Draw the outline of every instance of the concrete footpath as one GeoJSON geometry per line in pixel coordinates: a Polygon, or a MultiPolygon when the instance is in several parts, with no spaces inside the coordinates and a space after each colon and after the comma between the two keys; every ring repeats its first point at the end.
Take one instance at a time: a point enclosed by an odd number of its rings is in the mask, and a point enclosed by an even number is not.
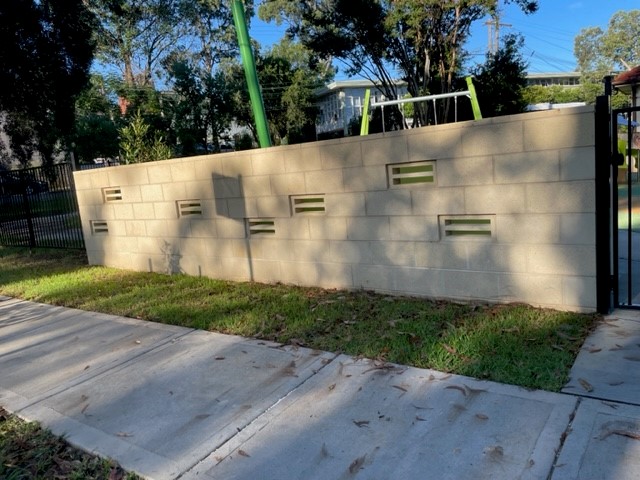
{"type": "Polygon", "coordinates": [[[624,312],[630,318],[608,317],[584,346],[564,393],[549,393],[436,372],[248,339],[0,297],[0,406],[29,420],[37,420],[78,447],[117,460],[124,468],[154,479],[517,479],[640,479],[640,396],[638,390],[640,351],[640,315],[624,312]]]}

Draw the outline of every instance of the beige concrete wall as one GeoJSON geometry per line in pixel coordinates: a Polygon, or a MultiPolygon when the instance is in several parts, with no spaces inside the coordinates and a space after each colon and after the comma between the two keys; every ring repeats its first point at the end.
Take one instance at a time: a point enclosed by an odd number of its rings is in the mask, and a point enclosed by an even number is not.
{"type": "Polygon", "coordinates": [[[366,289],[439,298],[501,302],[520,301],[535,305],[574,310],[596,309],[595,235],[595,186],[594,113],[590,107],[556,110],[314,143],[75,172],[75,178],[89,262],[142,271],[177,272],[227,279],[366,289]],[[426,169],[431,182],[394,185],[391,176],[408,166],[426,169]],[[195,214],[180,216],[181,204],[195,214]],[[260,233],[249,234],[249,223],[260,233]]]}

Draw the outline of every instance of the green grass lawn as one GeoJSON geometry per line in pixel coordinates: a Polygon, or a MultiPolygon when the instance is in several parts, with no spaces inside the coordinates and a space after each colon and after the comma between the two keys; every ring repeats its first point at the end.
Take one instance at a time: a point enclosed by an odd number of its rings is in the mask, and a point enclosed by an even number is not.
{"type": "Polygon", "coordinates": [[[559,391],[567,379],[570,368],[585,337],[595,324],[597,316],[533,308],[523,305],[472,305],[405,297],[395,297],[361,291],[346,291],[223,281],[189,276],[134,272],[87,265],[83,253],[62,250],[38,251],[31,255],[26,250],[0,247],[0,294],[40,302],[114,314],[158,322],[275,341],[465,375],[532,388],[559,391]]]}
{"type": "Polygon", "coordinates": [[[88,454],[71,447],[62,439],[53,435],[48,430],[41,428],[36,422],[26,422],[0,408],[0,478],[7,480],[124,480],[135,480],[140,478],[134,474],[128,474],[112,461],[88,454]]]}

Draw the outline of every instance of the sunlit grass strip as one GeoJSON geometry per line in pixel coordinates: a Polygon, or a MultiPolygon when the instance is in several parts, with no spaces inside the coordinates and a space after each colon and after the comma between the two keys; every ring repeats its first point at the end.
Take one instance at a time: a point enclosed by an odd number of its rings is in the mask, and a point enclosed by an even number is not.
{"type": "Polygon", "coordinates": [[[568,373],[578,351],[597,316],[533,308],[522,305],[467,305],[404,297],[393,297],[365,292],[353,292],[252,283],[232,282],[180,275],[134,272],[102,267],[88,266],[81,255],[63,251],[39,252],[34,255],[15,249],[0,248],[0,294],[19,298],[206,330],[266,339],[287,343],[460,374],[533,388],[559,391],[567,379],[568,373]]]}

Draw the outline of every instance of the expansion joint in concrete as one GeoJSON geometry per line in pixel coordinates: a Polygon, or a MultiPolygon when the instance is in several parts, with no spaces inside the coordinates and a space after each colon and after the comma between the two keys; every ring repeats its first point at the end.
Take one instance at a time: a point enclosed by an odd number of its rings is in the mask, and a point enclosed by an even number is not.
{"type": "Polygon", "coordinates": [[[223,448],[231,442],[238,439],[242,443],[250,438],[264,427],[261,423],[265,416],[289,397],[295,393],[304,385],[315,377],[319,372],[332,363],[340,355],[335,353],[334,357],[322,363],[318,369],[314,369],[312,375],[304,379],[292,388],[284,395],[267,407],[252,420],[244,426],[236,428],[236,432],[219,445],[212,451],[203,456],[191,466],[183,471],[175,480],[178,480],[191,471],[213,454],[223,448]]]}
{"type": "Polygon", "coordinates": [[[576,402],[572,411],[569,417],[569,421],[566,428],[562,433],[560,437],[560,442],[558,447],[555,453],[555,456],[550,470],[546,480],[551,480],[555,471],[556,465],[561,453],[568,436],[571,434],[574,420],[578,409],[582,401],[582,397],[576,397],[576,402]]]}

